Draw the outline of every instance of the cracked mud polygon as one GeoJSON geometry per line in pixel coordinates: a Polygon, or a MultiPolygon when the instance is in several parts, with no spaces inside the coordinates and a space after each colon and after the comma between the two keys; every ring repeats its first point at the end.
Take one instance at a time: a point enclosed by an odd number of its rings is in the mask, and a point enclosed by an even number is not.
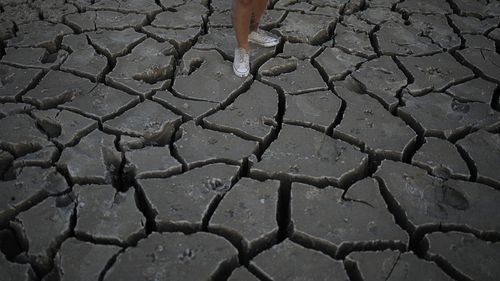
{"type": "Polygon", "coordinates": [[[238,79],[231,70],[235,45],[230,0],[0,0],[0,279],[5,281],[118,280],[421,280],[496,281],[500,275],[500,1],[491,0],[270,0],[260,26],[280,37],[280,45],[268,49],[251,44],[251,75],[238,79]]]}

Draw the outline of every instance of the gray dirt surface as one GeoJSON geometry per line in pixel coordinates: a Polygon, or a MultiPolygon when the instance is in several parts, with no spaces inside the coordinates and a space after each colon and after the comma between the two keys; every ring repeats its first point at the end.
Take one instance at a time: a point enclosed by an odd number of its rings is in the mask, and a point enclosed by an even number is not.
{"type": "Polygon", "coordinates": [[[269,0],[259,27],[279,37],[278,46],[264,47],[250,42],[250,76],[239,79],[232,70],[236,43],[232,20],[232,5],[230,0],[0,0],[0,281],[107,281],[264,280],[309,281],[330,280],[365,281],[370,280],[405,281],[416,280],[497,281],[500,271],[500,1],[493,0],[269,0]]]}

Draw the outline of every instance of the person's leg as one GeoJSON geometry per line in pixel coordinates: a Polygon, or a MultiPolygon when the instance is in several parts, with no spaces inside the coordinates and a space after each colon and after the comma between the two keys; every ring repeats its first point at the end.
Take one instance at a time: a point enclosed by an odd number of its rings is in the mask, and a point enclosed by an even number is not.
{"type": "Polygon", "coordinates": [[[267,6],[267,0],[253,0],[252,3],[252,13],[250,27],[250,31],[255,31],[258,29],[260,22],[262,16],[267,6]]]}
{"type": "Polygon", "coordinates": [[[232,13],[232,19],[233,27],[235,31],[238,47],[247,50],[249,49],[248,40],[248,36],[250,28],[250,24],[252,12],[252,2],[263,1],[261,0],[233,0],[232,13]]]}
{"type": "Polygon", "coordinates": [[[233,64],[233,69],[235,74],[240,77],[245,77],[249,75],[250,66],[249,57],[249,47],[248,38],[250,31],[250,23],[252,11],[252,0],[233,0],[232,13],[232,22],[236,37],[237,45],[235,49],[233,64]]]}
{"type": "Polygon", "coordinates": [[[250,32],[248,36],[248,40],[253,43],[266,47],[271,47],[276,45],[279,43],[279,39],[272,34],[263,30],[259,29],[260,21],[265,10],[267,6],[267,0],[252,0],[252,14],[250,26],[250,32]]]}

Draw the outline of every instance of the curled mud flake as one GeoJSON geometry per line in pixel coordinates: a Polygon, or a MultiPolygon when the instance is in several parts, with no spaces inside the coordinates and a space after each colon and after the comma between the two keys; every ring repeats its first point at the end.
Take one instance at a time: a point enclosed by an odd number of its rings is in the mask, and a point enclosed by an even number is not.
{"type": "Polygon", "coordinates": [[[278,76],[282,74],[292,72],[296,70],[297,68],[297,61],[293,59],[288,59],[290,60],[283,60],[283,63],[270,65],[263,68],[261,72],[262,75],[267,76],[278,76]]]}
{"type": "Polygon", "coordinates": [[[441,198],[437,199],[441,202],[458,210],[465,210],[469,209],[470,205],[470,204],[468,200],[463,193],[450,186],[449,186],[445,183],[443,183],[443,188],[441,192],[441,198]]]}

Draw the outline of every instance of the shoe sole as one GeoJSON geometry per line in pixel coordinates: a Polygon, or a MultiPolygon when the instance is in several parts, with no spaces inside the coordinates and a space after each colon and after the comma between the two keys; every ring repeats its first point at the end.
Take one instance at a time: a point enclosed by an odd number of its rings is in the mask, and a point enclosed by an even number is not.
{"type": "Polygon", "coordinates": [[[248,39],[248,41],[263,47],[272,47],[278,45],[279,41],[274,42],[270,43],[264,43],[264,44],[259,42],[253,41],[255,40],[248,39]]]}
{"type": "Polygon", "coordinates": [[[249,75],[249,71],[244,73],[240,72],[235,69],[234,64],[233,65],[233,71],[235,74],[237,76],[241,78],[247,77],[249,75]]]}

